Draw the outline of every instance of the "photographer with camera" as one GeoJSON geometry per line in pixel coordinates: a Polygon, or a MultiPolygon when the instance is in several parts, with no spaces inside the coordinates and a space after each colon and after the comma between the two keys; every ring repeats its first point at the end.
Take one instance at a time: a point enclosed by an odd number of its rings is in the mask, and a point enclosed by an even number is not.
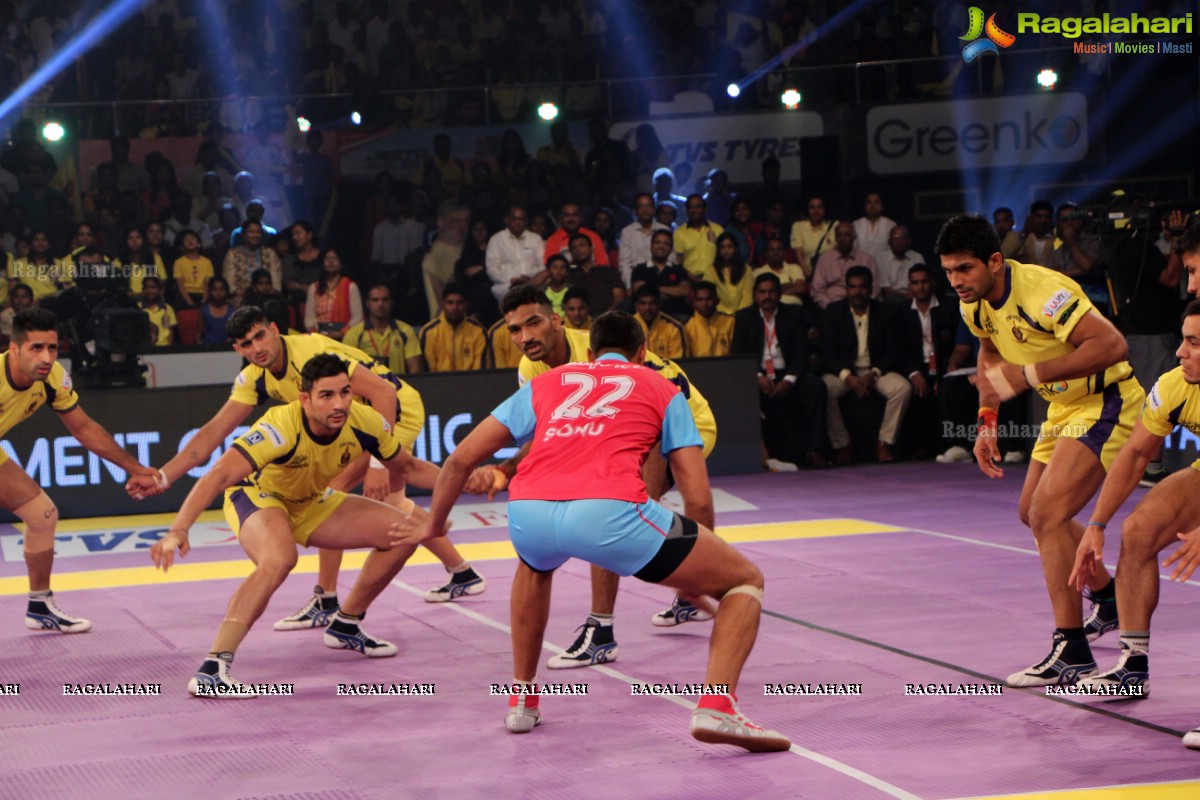
{"type": "MultiPolygon", "coordinates": [[[[1114,222],[1105,225],[1104,248],[1104,264],[1112,280],[1116,303],[1115,314],[1118,325],[1128,344],[1128,359],[1139,382],[1152,387],[1159,376],[1168,372],[1179,364],[1175,354],[1179,340],[1179,315],[1182,305],[1178,290],[1182,271],[1182,262],[1173,245],[1176,238],[1184,232],[1186,217],[1180,210],[1173,211],[1161,222],[1156,208],[1138,198],[1118,198],[1108,209],[1106,217],[1114,222]],[[1165,256],[1156,244],[1160,236],[1172,242],[1171,253],[1165,256]]],[[[1141,480],[1142,486],[1152,486],[1168,475],[1162,464],[1162,446],[1160,442],[1141,480]]]]}
{"type": "Polygon", "coordinates": [[[1101,262],[1101,238],[1094,225],[1089,224],[1089,215],[1075,203],[1063,202],[1056,211],[1057,231],[1053,249],[1045,265],[1062,273],[1078,282],[1098,310],[1108,318],[1113,316],[1105,271],[1101,262]]]}

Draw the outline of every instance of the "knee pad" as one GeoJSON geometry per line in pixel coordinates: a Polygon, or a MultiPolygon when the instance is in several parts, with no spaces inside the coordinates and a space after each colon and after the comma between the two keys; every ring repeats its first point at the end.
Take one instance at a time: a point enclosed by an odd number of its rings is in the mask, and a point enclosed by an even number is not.
{"type": "Polygon", "coordinates": [[[761,605],[763,598],[763,589],[751,584],[744,584],[732,588],[726,592],[722,599],[725,599],[735,595],[741,594],[746,595],[754,599],[761,605]]]}
{"type": "Polygon", "coordinates": [[[55,532],[58,515],[56,507],[53,502],[43,490],[35,498],[13,511],[15,515],[25,523],[26,527],[24,550],[28,553],[39,553],[53,549],[55,532]]]}

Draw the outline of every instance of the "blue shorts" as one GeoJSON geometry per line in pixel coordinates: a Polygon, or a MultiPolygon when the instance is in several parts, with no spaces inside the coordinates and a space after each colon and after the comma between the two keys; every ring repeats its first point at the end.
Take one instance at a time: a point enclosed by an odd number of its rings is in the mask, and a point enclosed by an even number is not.
{"type": "Polygon", "coordinates": [[[697,538],[697,525],[650,499],[641,504],[608,499],[585,499],[568,501],[517,500],[508,502],[510,536],[520,559],[537,572],[551,572],[571,558],[579,558],[624,576],[635,575],[652,583],[664,579],[686,558],[697,538]]]}

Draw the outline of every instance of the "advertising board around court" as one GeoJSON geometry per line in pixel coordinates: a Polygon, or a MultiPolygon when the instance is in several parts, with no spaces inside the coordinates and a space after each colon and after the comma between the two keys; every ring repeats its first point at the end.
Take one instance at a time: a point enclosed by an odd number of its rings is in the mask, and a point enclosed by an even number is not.
{"type": "MultiPolygon", "coordinates": [[[[227,439],[205,466],[197,468],[162,495],[136,503],[124,492],[125,472],[86,451],[46,407],[7,434],[0,447],[48,492],[64,518],[176,511],[191,486],[268,406],[262,406],[227,439]]],[[[153,389],[83,390],[81,406],[142,463],[160,467],[174,456],[228,399],[229,385],[153,389]]],[[[718,445],[707,463],[712,474],[737,474],[761,470],[760,436],[757,411],[757,392],[753,357],[681,362],[693,383],[701,388],[713,408],[719,428],[718,445]]],[[[518,387],[514,370],[496,370],[470,373],[422,374],[410,380],[422,395],[427,422],[414,447],[415,455],[440,465],[472,428],[518,387]]],[[[511,454],[501,450],[500,458],[511,454]]]]}

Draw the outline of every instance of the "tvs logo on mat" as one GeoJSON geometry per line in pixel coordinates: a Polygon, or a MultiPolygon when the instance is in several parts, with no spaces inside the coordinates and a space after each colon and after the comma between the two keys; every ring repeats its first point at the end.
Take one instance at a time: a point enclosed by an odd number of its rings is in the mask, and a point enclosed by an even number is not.
{"type": "Polygon", "coordinates": [[[995,22],[995,13],[988,17],[985,24],[984,11],[978,7],[972,6],[969,10],[969,27],[967,33],[959,38],[966,43],[963,50],[964,61],[969,64],[985,53],[999,54],[999,48],[1009,48],[1016,40],[1015,36],[1002,30],[995,22]],[[986,39],[979,38],[986,34],[986,39]]]}

